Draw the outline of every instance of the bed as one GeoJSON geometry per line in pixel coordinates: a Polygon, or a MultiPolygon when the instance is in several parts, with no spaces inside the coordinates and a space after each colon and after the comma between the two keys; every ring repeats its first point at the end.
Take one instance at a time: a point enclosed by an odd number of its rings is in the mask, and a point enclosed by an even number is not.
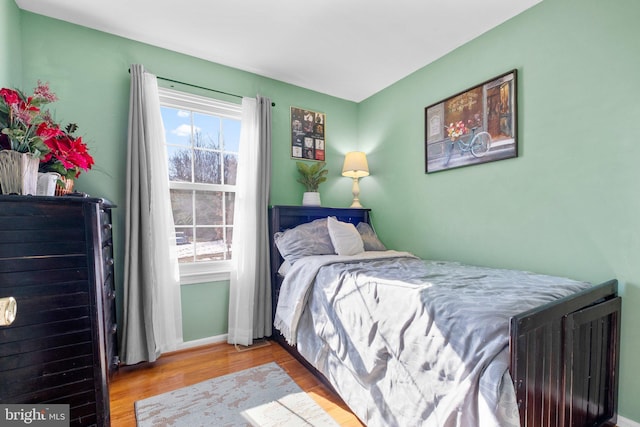
{"type": "Polygon", "coordinates": [[[274,338],[324,382],[336,391],[365,425],[422,425],[443,427],[481,425],[562,426],[615,425],[617,420],[617,394],[621,298],[617,294],[616,279],[597,285],[530,273],[486,268],[439,261],[423,261],[405,252],[385,250],[370,224],[370,209],[275,206],[270,208],[272,286],[274,338]],[[349,247],[341,233],[353,237],[353,228],[361,236],[364,252],[349,247]],[[316,236],[330,227],[333,248],[326,249],[326,235],[316,236]],[[290,238],[304,228],[305,240],[290,238]]]}

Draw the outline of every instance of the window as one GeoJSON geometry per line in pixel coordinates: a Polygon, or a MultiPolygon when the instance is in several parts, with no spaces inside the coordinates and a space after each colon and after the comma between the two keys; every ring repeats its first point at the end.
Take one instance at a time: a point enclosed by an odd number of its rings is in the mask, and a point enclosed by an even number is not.
{"type": "Polygon", "coordinates": [[[165,129],[169,182],[178,253],[182,276],[224,271],[228,271],[233,233],[233,223],[241,116],[241,109],[239,105],[160,88],[161,112],[165,129]]]}

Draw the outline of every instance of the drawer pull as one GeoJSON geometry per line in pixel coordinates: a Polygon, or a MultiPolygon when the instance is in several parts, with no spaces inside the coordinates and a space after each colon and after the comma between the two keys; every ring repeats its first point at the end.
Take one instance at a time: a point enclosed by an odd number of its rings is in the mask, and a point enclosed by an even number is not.
{"type": "Polygon", "coordinates": [[[16,317],[17,313],[17,304],[16,300],[12,297],[4,297],[0,299],[0,326],[7,326],[11,325],[14,321],[16,317]]]}

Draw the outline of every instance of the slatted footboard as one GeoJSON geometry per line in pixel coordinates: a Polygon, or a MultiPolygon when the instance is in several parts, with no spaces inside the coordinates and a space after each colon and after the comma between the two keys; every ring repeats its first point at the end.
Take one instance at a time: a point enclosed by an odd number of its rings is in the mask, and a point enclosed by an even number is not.
{"type": "Polygon", "coordinates": [[[617,419],[617,401],[621,299],[617,295],[617,280],[613,280],[511,318],[511,373],[515,386],[522,427],[601,426],[615,426],[617,419]]]}

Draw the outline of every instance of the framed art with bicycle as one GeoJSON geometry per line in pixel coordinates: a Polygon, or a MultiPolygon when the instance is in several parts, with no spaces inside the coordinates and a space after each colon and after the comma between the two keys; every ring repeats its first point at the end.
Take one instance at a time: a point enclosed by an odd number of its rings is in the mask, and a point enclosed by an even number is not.
{"type": "Polygon", "coordinates": [[[425,172],[429,173],[461,167],[517,157],[518,150],[517,135],[517,70],[514,69],[425,108],[425,172]]]}

